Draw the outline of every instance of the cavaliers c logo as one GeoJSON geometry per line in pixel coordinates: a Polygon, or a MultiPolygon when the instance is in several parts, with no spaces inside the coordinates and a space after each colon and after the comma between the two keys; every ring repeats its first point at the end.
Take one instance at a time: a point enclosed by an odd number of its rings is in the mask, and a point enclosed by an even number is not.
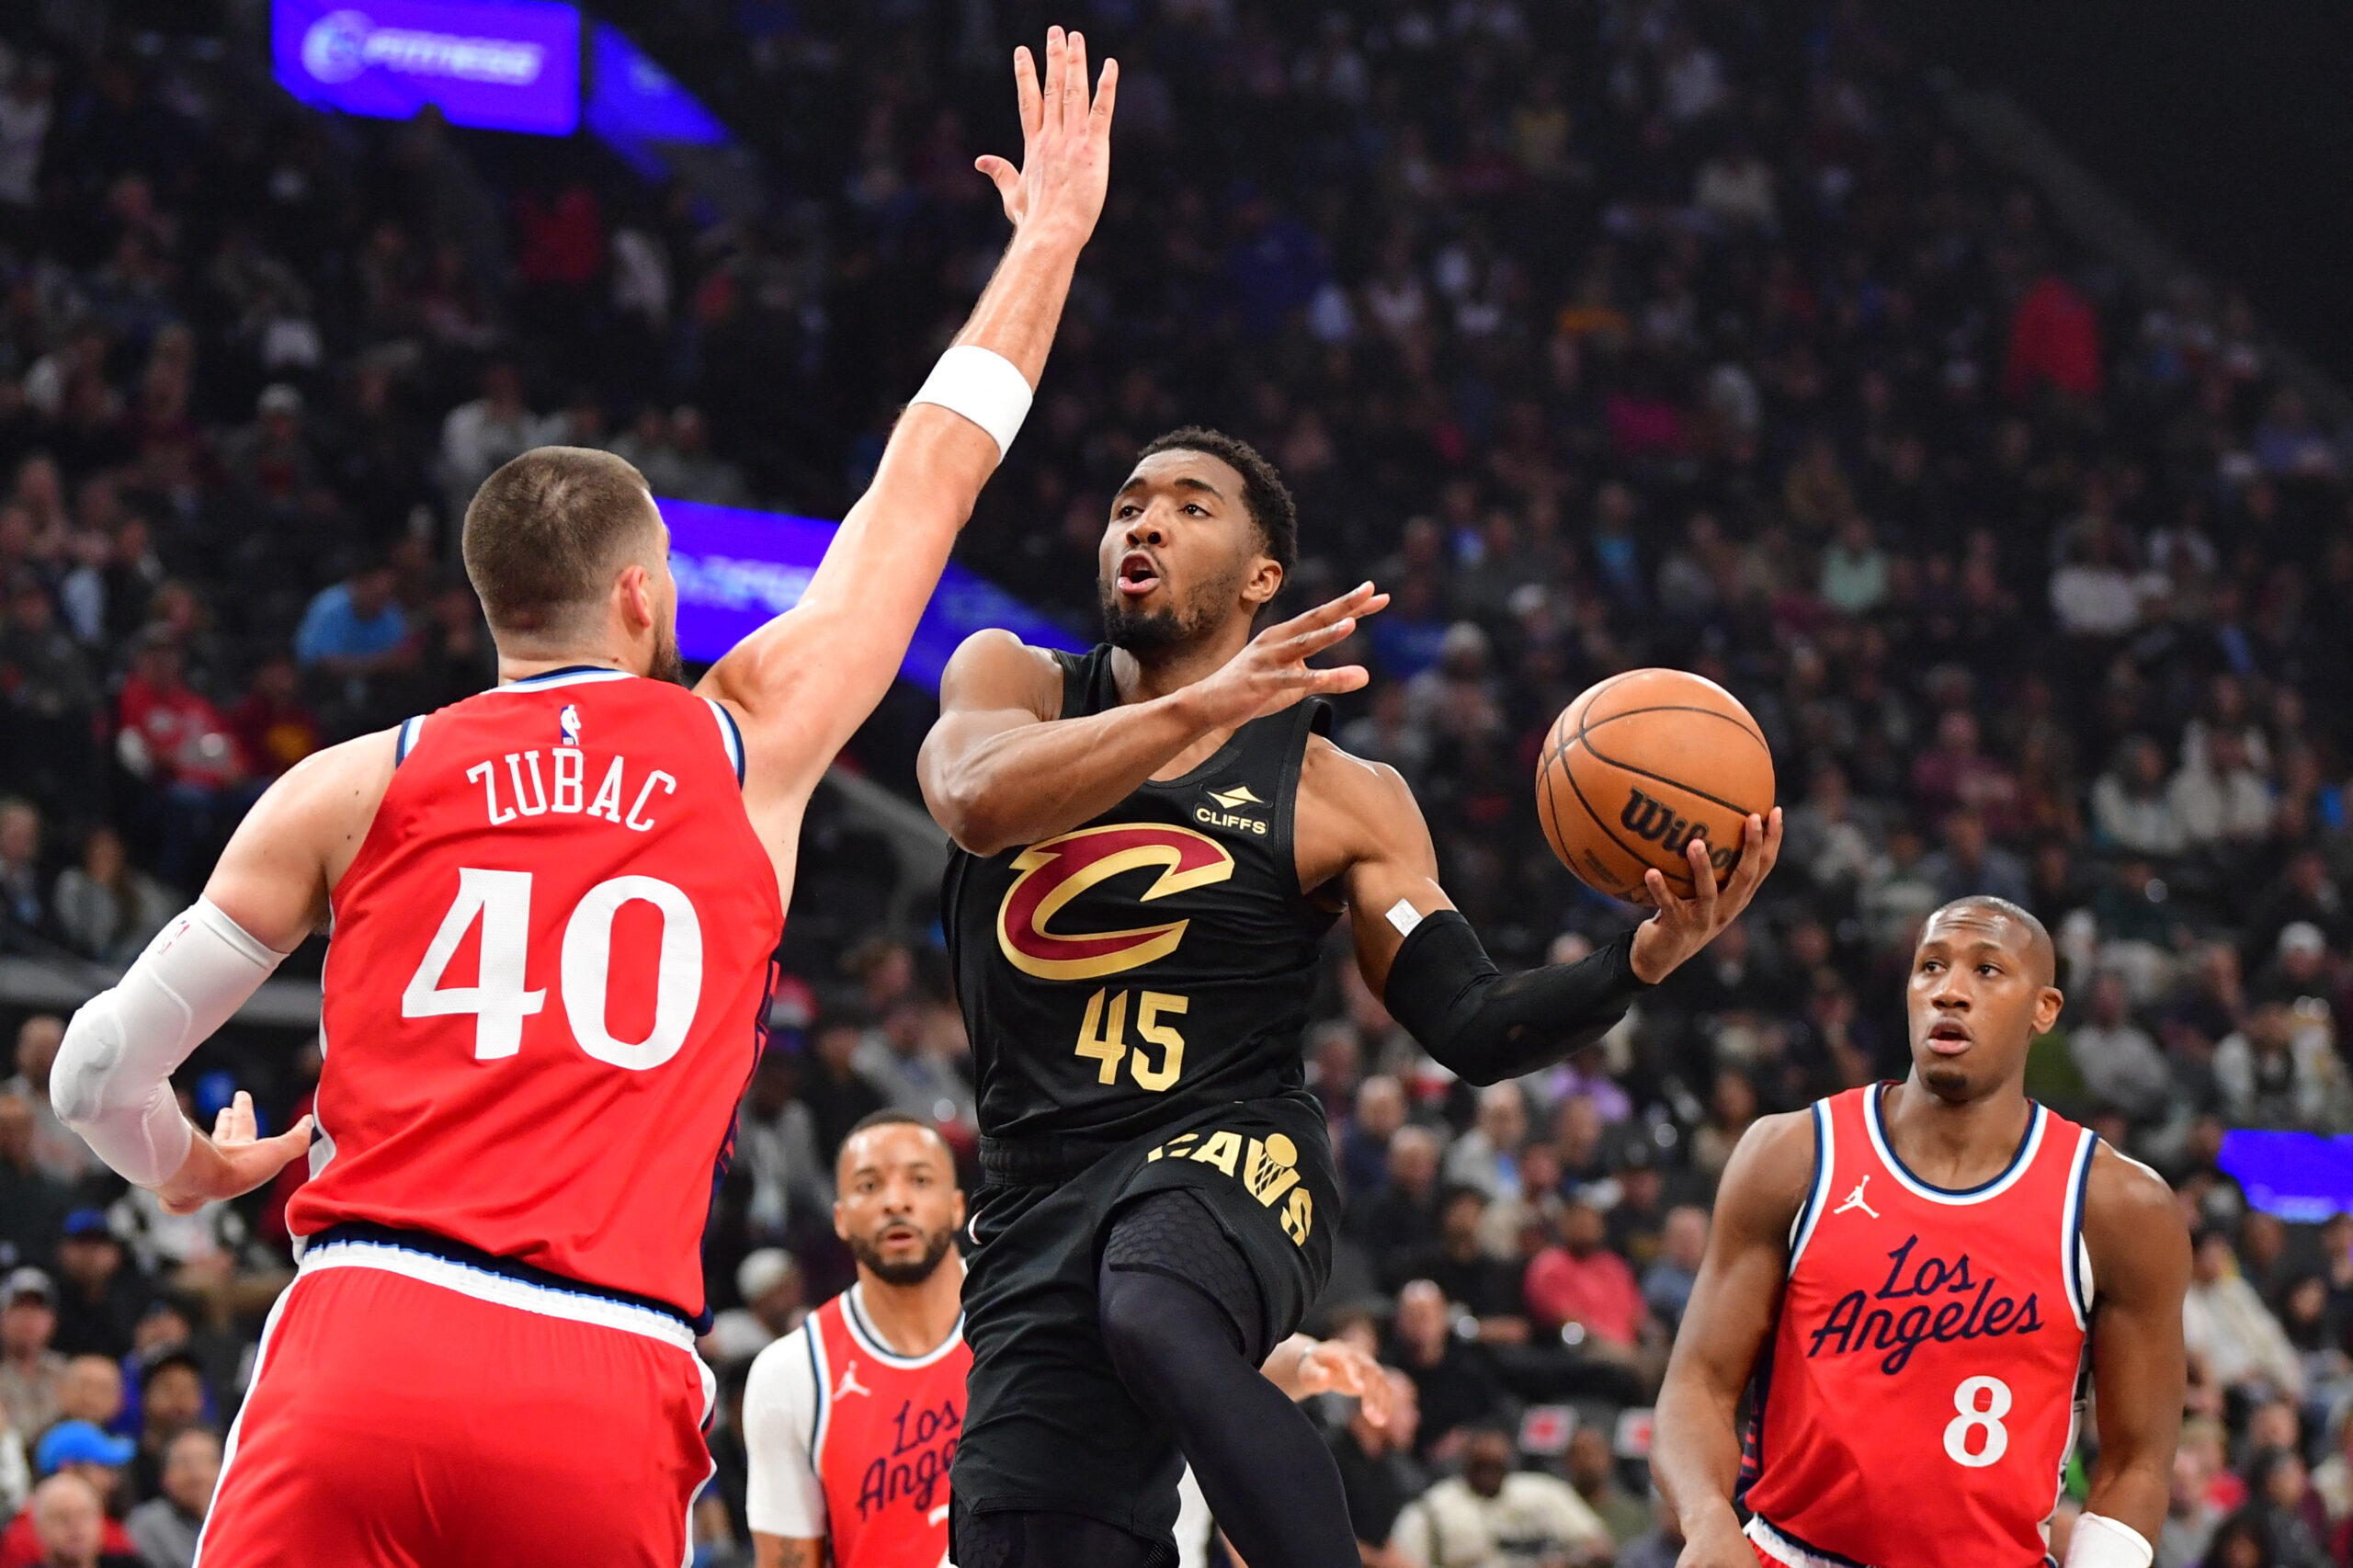
{"type": "Polygon", "coordinates": [[[1083,892],[1127,870],[1160,867],[1160,876],[1138,896],[1144,903],[1227,880],[1235,869],[1232,855],[1213,839],[1180,826],[1153,824],[1118,824],[1077,830],[1031,846],[1012,862],[1017,875],[1000,906],[997,935],[1004,956],[1021,972],[1045,980],[1085,980],[1113,974],[1147,964],[1177,949],[1189,922],[1186,919],[1112,932],[1062,934],[1049,928],[1054,915],[1083,892]]]}

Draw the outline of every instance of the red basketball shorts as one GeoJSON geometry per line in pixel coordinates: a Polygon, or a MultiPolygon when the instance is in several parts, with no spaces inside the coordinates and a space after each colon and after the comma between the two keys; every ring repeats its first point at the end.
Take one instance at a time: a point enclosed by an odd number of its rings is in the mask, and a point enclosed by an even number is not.
{"type": "Polygon", "coordinates": [[[264,1331],[247,1398],[229,1436],[221,1481],[199,1551],[203,1568],[274,1568],[326,1563],[368,1568],[569,1568],[583,1562],[676,1567],[688,1558],[688,1509],[713,1469],[701,1434],[712,1387],[683,1322],[599,1296],[559,1290],[381,1244],[340,1243],[313,1248],[264,1331]]]}

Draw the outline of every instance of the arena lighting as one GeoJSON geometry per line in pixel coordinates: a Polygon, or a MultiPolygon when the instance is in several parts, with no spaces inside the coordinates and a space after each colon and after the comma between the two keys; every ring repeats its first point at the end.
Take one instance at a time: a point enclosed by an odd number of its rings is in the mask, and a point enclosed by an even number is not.
{"type": "Polygon", "coordinates": [[[585,112],[585,126],[650,180],[666,179],[671,170],[665,150],[681,146],[722,146],[733,142],[727,129],[694,96],[619,30],[605,22],[595,22],[590,30],[589,71],[585,112]]]}
{"type": "MultiPolygon", "coordinates": [[[[671,566],[678,585],[678,636],[681,654],[690,662],[713,662],[760,623],[797,604],[837,528],[836,523],[792,515],[657,498],[657,506],[672,532],[671,566]]],[[[967,636],[983,628],[1006,628],[1033,645],[1075,651],[1084,645],[1046,617],[976,574],[950,563],[919,624],[900,673],[936,692],[946,661],[967,636]]]]}
{"type": "Polygon", "coordinates": [[[2353,1137],[2243,1129],[2225,1131],[2217,1159],[2218,1165],[2239,1182],[2251,1206],[2291,1222],[2319,1222],[2340,1211],[2353,1211],[2353,1137]]]}
{"type": "Polygon", "coordinates": [[[293,97],[311,106],[375,118],[409,119],[430,105],[454,125],[555,136],[571,135],[578,128],[581,111],[581,17],[575,6],[538,0],[274,0],[271,27],[275,77],[293,97]]]}

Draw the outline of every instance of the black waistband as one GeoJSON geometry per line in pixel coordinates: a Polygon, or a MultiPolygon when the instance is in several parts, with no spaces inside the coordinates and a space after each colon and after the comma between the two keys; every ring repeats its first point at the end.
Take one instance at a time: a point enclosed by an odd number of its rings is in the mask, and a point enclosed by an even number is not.
{"type": "Polygon", "coordinates": [[[699,1335],[709,1332],[712,1322],[708,1310],[698,1319],[670,1301],[565,1277],[511,1257],[504,1257],[433,1233],[399,1228],[366,1221],[346,1221],[307,1237],[306,1248],[345,1241],[397,1247],[552,1290],[591,1296],[662,1314],[685,1325],[699,1335]]]}
{"type": "Polygon", "coordinates": [[[983,1175],[996,1181],[1023,1186],[1054,1185],[1076,1176],[1104,1157],[1126,1146],[1127,1141],[1065,1139],[1006,1140],[983,1136],[979,1141],[979,1162],[983,1175]]]}

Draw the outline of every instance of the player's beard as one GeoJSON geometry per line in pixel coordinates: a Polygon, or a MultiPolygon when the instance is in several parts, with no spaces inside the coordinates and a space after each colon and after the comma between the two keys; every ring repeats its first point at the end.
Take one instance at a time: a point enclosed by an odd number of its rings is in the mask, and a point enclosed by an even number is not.
{"type": "Polygon", "coordinates": [[[1106,640],[1117,648],[1145,657],[1199,640],[1217,623],[1220,603],[1231,604],[1239,583],[1238,575],[1202,585],[1181,603],[1149,611],[1137,609],[1119,592],[1116,579],[1098,583],[1098,603],[1106,640]]]}
{"type": "Polygon", "coordinates": [[[657,631],[656,642],[648,672],[649,678],[675,685],[685,685],[685,668],[677,643],[675,625],[657,631]]]}
{"type": "Polygon", "coordinates": [[[855,1236],[850,1239],[850,1249],[858,1264],[889,1285],[904,1288],[922,1284],[937,1270],[954,1241],[953,1227],[926,1233],[924,1254],[916,1260],[886,1260],[876,1242],[866,1236],[855,1236]]]}

